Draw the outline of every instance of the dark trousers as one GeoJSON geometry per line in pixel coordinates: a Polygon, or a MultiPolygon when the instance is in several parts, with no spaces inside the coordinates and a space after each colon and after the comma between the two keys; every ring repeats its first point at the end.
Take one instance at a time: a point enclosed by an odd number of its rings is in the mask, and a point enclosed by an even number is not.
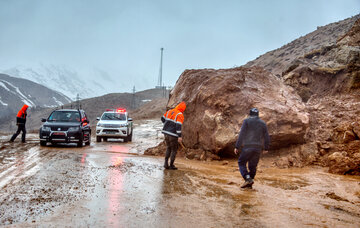
{"type": "Polygon", "coordinates": [[[178,145],[178,138],[176,137],[165,134],[165,140],[167,148],[165,156],[165,162],[164,166],[168,166],[168,161],[170,157],[170,166],[173,166],[174,164],[175,158],[177,153],[178,145]]]}
{"type": "Polygon", "coordinates": [[[26,131],[25,124],[20,124],[19,123],[18,128],[15,134],[11,137],[10,141],[14,141],[16,138],[20,133],[22,130],[22,142],[25,142],[26,131]]]}
{"type": "Polygon", "coordinates": [[[260,158],[261,150],[262,149],[250,148],[243,148],[241,152],[238,160],[238,164],[240,172],[242,176],[245,180],[247,179],[246,176],[248,175],[250,176],[253,180],[256,174],[256,169],[260,158]],[[247,166],[248,163],[248,168],[247,166]]]}

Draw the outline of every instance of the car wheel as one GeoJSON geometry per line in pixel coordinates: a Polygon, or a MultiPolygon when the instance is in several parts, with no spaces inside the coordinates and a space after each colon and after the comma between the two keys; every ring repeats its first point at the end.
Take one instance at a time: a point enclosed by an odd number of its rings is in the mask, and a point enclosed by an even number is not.
{"type": "Polygon", "coordinates": [[[103,139],[104,142],[107,142],[107,138],[105,136],[103,139]]]}
{"type": "Polygon", "coordinates": [[[101,142],[101,137],[100,136],[96,136],[96,142],[101,142]]]}
{"type": "Polygon", "coordinates": [[[89,134],[88,137],[88,139],[86,143],[84,144],[86,145],[90,145],[91,141],[91,134],[89,134]]]}
{"type": "Polygon", "coordinates": [[[78,147],[82,147],[83,146],[83,142],[84,136],[82,132],[79,138],[79,142],[77,144],[78,147]]]}
{"type": "Polygon", "coordinates": [[[40,145],[42,146],[46,146],[47,144],[47,142],[45,141],[40,141],[40,145]]]}

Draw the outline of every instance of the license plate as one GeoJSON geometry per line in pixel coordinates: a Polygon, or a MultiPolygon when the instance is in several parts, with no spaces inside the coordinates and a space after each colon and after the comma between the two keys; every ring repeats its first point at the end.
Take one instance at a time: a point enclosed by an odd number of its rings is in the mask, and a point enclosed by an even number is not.
{"type": "Polygon", "coordinates": [[[61,132],[54,132],[53,135],[65,135],[65,133],[61,132]]]}

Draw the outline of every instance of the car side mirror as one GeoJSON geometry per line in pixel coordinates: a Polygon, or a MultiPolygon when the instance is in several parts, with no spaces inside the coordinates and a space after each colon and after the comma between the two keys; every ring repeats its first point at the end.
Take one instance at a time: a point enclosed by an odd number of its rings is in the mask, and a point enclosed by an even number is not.
{"type": "Polygon", "coordinates": [[[132,118],[128,118],[128,121],[133,121],[132,118]]]}
{"type": "Polygon", "coordinates": [[[96,120],[100,120],[100,117],[97,117],[96,120]]]}
{"type": "Polygon", "coordinates": [[[46,120],[47,119],[43,118],[42,117],[41,122],[46,122],[46,120]]]}

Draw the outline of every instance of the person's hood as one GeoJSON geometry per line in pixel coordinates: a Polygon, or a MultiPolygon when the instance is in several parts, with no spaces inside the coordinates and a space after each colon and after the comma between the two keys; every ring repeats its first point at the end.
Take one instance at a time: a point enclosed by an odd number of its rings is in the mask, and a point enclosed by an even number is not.
{"type": "Polygon", "coordinates": [[[26,112],[26,110],[27,110],[29,106],[25,104],[24,104],[22,108],[21,109],[22,112],[26,112]]]}
{"type": "Polygon", "coordinates": [[[17,115],[17,117],[24,118],[23,115],[24,114],[25,114],[27,109],[28,109],[29,106],[25,104],[24,106],[23,104],[23,106],[19,111],[17,115]]]}
{"type": "Polygon", "coordinates": [[[180,112],[184,112],[186,108],[186,103],[184,102],[182,102],[178,104],[175,108],[176,109],[180,111],[180,112]]]}

